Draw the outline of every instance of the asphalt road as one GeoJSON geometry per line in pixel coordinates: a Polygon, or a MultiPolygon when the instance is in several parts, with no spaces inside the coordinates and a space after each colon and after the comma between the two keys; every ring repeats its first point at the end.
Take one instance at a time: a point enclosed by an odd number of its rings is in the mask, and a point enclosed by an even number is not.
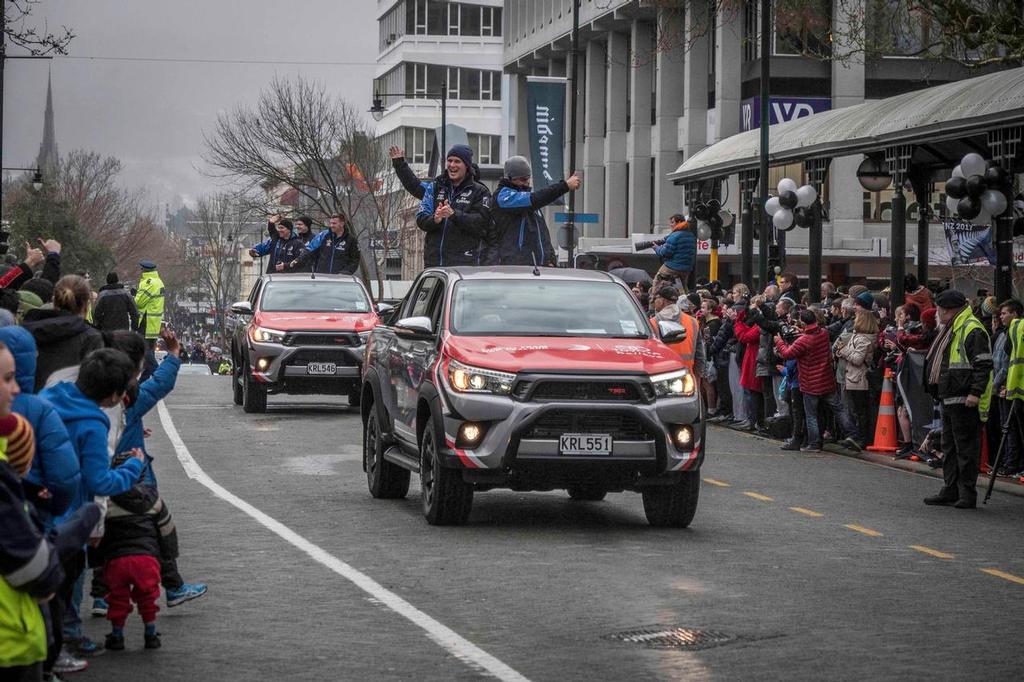
{"type": "MultiPolygon", "coordinates": [[[[189,456],[208,478],[190,479],[156,411],[147,419],[161,489],[180,530],[184,578],[209,582],[207,597],[160,613],[163,649],[144,652],[138,616],[128,620],[126,652],[107,652],[75,679],[260,680],[482,679],[488,675],[536,680],[759,679],[1020,679],[1024,658],[1024,499],[997,493],[987,507],[974,511],[925,507],[920,500],[938,489],[934,479],[831,454],[782,453],[777,444],[723,429],[711,431],[698,513],[690,529],[679,531],[649,529],[638,494],[613,494],[600,503],[572,502],[564,492],[522,494],[497,490],[477,495],[469,525],[456,528],[430,528],[421,517],[416,479],[406,501],[375,501],[369,496],[360,462],[359,415],[335,399],[271,397],[267,415],[247,415],[232,405],[227,378],[184,376],[165,406],[189,456]],[[616,640],[617,633],[641,630],[656,633],[683,627],[717,635],[723,643],[698,651],[616,640]]],[[[94,617],[86,629],[101,641],[108,624],[94,617]]]]}

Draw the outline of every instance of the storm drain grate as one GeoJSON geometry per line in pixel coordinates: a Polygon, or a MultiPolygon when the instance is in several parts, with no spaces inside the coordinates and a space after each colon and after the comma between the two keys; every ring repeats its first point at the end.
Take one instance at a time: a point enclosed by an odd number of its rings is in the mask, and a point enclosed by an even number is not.
{"type": "Polygon", "coordinates": [[[719,631],[677,627],[661,627],[655,626],[615,633],[605,636],[604,639],[639,645],[650,648],[663,649],[674,649],[691,651],[706,649],[726,644],[737,639],[734,635],[719,631]]]}

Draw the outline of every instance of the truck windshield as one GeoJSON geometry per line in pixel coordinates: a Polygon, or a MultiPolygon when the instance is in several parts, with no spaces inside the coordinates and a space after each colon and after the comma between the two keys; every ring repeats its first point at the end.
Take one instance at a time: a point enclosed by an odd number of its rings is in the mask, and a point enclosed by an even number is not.
{"type": "Polygon", "coordinates": [[[650,333],[647,321],[630,293],[619,284],[611,281],[519,280],[470,280],[459,281],[454,292],[451,321],[451,332],[459,335],[648,338],[650,333]]]}
{"type": "Polygon", "coordinates": [[[275,281],[268,283],[262,297],[261,309],[266,312],[342,312],[367,313],[371,311],[370,304],[362,287],[352,281],[337,281],[325,279],[295,281],[275,281]]]}

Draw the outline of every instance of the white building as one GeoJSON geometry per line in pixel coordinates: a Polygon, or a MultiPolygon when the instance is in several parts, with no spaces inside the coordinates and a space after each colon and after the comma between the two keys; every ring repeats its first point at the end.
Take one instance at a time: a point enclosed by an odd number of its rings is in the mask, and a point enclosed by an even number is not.
{"type": "Polygon", "coordinates": [[[495,176],[507,151],[507,111],[502,98],[508,87],[508,79],[502,75],[502,0],[475,0],[471,2],[449,2],[445,0],[378,0],[379,49],[374,84],[375,93],[393,93],[382,98],[386,110],[375,130],[386,146],[395,145],[405,150],[407,159],[419,175],[425,175],[434,139],[434,130],[440,127],[440,103],[436,100],[443,84],[448,87],[447,122],[465,128],[477,162],[486,178],[495,176]]]}
{"type": "MultiPolygon", "coordinates": [[[[601,215],[601,223],[582,226],[587,237],[619,238],[665,229],[667,217],[683,209],[683,192],[667,176],[698,150],[743,130],[757,127],[760,62],[758,2],[746,2],[729,16],[709,17],[706,3],[637,0],[582,0],[580,12],[580,104],[577,131],[577,168],[584,171],[582,210],[601,215]]],[[[964,78],[968,73],[961,67],[905,56],[921,48],[912,38],[890,36],[889,56],[865,60],[856,56],[831,62],[800,56],[801,48],[823,49],[805,23],[789,18],[775,27],[771,65],[772,117],[784,120],[964,78]]],[[[886,275],[890,255],[888,245],[891,192],[864,193],[854,177],[862,156],[833,159],[823,198],[830,218],[824,226],[825,275],[834,281],[886,275]]],[[[572,0],[509,0],[504,17],[504,70],[512,76],[509,97],[514,115],[512,153],[528,154],[525,115],[521,110],[528,75],[566,76],[569,62],[572,0]]],[[[790,231],[787,254],[797,271],[806,271],[807,230],[790,231]]],[[[804,168],[798,164],[770,170],[771,191],[783,176],[805,183],[804,168]]],[[[878,26],[890,4],[886,0],[866,0],[869,30],[878,26]]],[[[723,202],[737,213],[739,190],[735,176],[722,188],[723,202]]],[[[725,250],[723,268],[735,276],[739,268],[736,246],[725,250]]],[[[917,207],[910,195],[907,217],[911,227],[917,219],[917,207]]],[[[942,182],[930,198],[937,215],[942,199],[942,182]]],[[[942,244],[941,228],[933,224],[931,246],[942,244]]],[[[914,227],[908,229],[908,253],[915,249],[914,227]]],[[[835,6],[850,7],[848,0],[833,0],[835,6]]]]}

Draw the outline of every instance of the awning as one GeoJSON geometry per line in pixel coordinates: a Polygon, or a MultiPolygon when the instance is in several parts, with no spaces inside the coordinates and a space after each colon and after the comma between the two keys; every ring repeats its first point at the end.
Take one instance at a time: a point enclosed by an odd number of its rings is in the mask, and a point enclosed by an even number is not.
{"type": "MultiPolygon", "coordinates": [[[[817,114],[774,125],[770,127],[769,163],[775,166],[812,159],[876,152],[897,144],[924,144],[957,139],[1004,127],[1024,124],[1024,68],[1016,68],[817,114]]],[[[741,171],[757,169],[759,165],[760,130],[755,129],[729,137],[694,154],[668,177],[677,184],[725,176],[741,171]]]]}

